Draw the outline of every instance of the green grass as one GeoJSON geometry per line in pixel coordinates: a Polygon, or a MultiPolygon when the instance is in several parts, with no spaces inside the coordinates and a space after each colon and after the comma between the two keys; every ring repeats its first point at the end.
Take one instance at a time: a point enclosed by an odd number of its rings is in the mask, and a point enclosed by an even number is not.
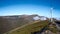
{"type": "Polygon", "coordinates": [[[11,32],[4,33],[7,34],[31,34],[31,32],[39,31],[44,27],[48,25],[48,21],[38,21],[34,23],[33,21],[32,24],[29,24],[24,27],[21,28],[15,31],[11,32]]]}

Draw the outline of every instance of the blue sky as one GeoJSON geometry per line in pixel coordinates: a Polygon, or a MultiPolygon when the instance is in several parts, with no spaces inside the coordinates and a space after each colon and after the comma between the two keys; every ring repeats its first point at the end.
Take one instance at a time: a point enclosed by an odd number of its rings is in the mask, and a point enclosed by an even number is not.
{"type": "Polygon", "coordinates": [[[57,17],[60,18],[59,13],[60,15],[60,0],[0,0],[0,16],[12,15],[16,15],[27,14],[37,14],[43,16],[50,17],[50,8],[53,7],[54,8],[53,11],[53,17],[57,17]]]}

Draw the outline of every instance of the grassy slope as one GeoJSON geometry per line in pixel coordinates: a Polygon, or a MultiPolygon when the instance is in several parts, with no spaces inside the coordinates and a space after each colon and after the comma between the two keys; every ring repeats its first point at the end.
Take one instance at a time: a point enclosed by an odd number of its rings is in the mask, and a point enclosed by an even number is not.
{"type": "Polygon", "coordinates": [[[21,28],[14,31],[5,33],[6,34],[31,34],[31,32],[39,31],[40,30],[47,25],[48,25],[48,21],[38,21],[36,22],[31,23],[33,24],[29,24],[21,28]]]}

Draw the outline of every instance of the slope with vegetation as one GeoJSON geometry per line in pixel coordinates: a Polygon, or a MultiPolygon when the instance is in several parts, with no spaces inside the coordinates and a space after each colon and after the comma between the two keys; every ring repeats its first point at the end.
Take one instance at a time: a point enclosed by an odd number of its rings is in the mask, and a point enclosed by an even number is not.
{"type": "Polygon", "coordinates": [[[29,23],[29,24],[24,26],[23,28],[23,26],[17,29],[18,30],[13,30],[6,33],[4,34],[30,34],[36,31],[39,31],[44,27],[48,25],[48,21],[34,21],[36,22],[29,23]]]}
{"type": "MultiPolygon", "coordinates": [[[[58,31],[57,26],[56,28],[56,24],[53,24],[51,23],[49,18],[46,20],[41,20],[43,21],[39,20],[35,20],[32,18],[39,15],[19,15],[17,16],[1,16],[0,19],[0,34],[4,34],[2,33],[7,34],[34,34],[35,32],[39,33],[37,32],[42,33],[44,33],[47,29],[49,32],[50,33],[57,33],[58,31]]],[[[55,18],[54,21],[56,21],[55,18]]],[[[41,16],[40,15],[40,17],[41,17],[41,16]]],[[[44,17],[44,16],[43,15],[43,17],[44,17]]]]}
{"type": "Polygon", "coordinates": [[[50,34],[57,34],[58,30],[56,27],[56,25],[51,25],[50,27],[50,22],[46,20],[47,21],[37,21],[30,23],[27,24],[17,28],[12,30],[5,33],[3,34],[34,34],[34,32],[41,33],[39,34],[43,33],[46,34],[44,32],[48,30],[47,34],[48,33],[49,34],[50,31],[50,34]]]}

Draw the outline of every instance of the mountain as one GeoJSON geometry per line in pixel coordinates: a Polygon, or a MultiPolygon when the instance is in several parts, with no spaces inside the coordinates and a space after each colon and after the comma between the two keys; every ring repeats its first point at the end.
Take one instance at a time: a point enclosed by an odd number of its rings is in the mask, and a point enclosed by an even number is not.
{"type": "MultiPolygon", "coordinates": [[[[26,24],[31,23],[37,21],[43,21],[48,20],[50,23],[50,19],[44,16],[40,16],[35,14],[33,15],[19,15],[7,16],[0,16],[0,34],[2,34],[9,31],[22,26],[26,24]]],[[[57,28],[60,29],[59,27],[60,27],[59,25],[60,25],[60,24],[57,24],[58,22],[57,21],[60,21],[54,18],[52,19],[56,22],[57,28]]],[[[52,29],[55,31],[55,28],[52,29]]],[[[55,27],[55,26],[54,25],[54,27],[55,27]]],[[[60,23],[60,22],[59,22],[59,23],[60,23]]]]}
{"type": "Polygon", "coordinates": [[[35,14],[33,15],[19,15],[7,16],[0,16],[0,34],[4,33],[13,29],[21,26],[25,24],[30,23],[36,20],[32,19],[37,16],[41,18],[41,17],[45,17],[44,16],[40,16],[35,14]]]}

